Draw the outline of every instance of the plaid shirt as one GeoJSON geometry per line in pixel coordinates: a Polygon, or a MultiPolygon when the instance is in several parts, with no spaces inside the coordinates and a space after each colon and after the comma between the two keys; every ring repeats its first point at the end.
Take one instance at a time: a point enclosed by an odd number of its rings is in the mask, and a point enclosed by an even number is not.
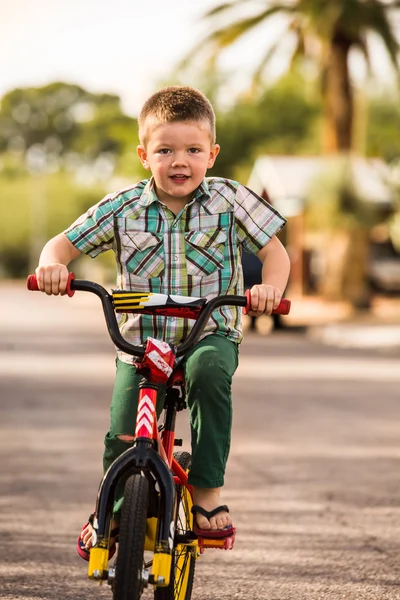
{"type": "MultiPolygon", "coordinates": [[[[115,253],[118,273],[117,284],[119,289],[142,292],[151,292],[212,298],[224,294],[244,294],[240,247],[256,255],[284,225],[286,220],[262,198],[244,186],[232,180],[211,177],[204,179],[191,200],[177,216],[156,197],[153,179],[141,181],[133,186],[109,195],[90,209],[64,232],[77,249],[93,258],[102,252],[112,249],[115,253]]],[[[192,322],[187,319],[147,315],[118,314],[121,334],[132,344],[143,344],[148,336],[178,344],[187,337],[192,322]]],[[[212,333],[218,333],[238,343],[242,340],[241,309],[227,306],[215,310],[204,331],[203,337],[212,333]]],[[[132,357],[118,351],[121,361],[132,363],[132,357]]]]}

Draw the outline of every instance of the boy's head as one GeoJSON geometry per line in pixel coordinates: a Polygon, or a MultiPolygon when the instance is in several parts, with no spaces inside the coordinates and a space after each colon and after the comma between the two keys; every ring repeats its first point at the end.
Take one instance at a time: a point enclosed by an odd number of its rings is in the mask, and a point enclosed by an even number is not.
{"type": "Polygon", "coordinates": [[[219,152],[219,147],[215,142],[215,116],[211,105],[207,98],[199,91],[189,87],[167,87],[154,94],[145,103],[139,117],[139,130],[140,144],[137,149],[138,154],[144,168],[151,171],[154,178],[155,190],[159,199],[172,209],[173,204],[177,210],[191,200],[194,192],[201,183],[208,169],[212,167],[219,152]]]}
{"type": "Polygon", "coordinates": [[[209,128],[211,144],[215,144],[216,137],[215,122],[215,115],[211,104],[204,94],[198,90],[190,87],[180,86],[170,86],[160,90],[154,94],[147,100],[143,106],[139,116],[139,137],[141,145],[146,146],[150,133],[163,124],[180,122],[197,123],[209,128]]]}

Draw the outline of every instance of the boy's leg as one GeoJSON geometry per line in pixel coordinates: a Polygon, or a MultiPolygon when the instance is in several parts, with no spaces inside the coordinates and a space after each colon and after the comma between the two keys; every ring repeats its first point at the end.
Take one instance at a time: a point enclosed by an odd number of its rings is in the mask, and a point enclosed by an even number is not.
{"type": "MultiPolygon", "coordinates": [[[[136,427],[136,418],[138,403],[139,385],[143,377],[137,374],[136,369],[133,365],[127,364],[117,359],[116,362],[117,369],[110,411],[110,428],[104,439],[103,469],[105,473],[116,458],[124,452],[128,447],[132,446],[136,427]]],[[[119,515],[121,510],[123,495],[123,484],[116,489],[114,508],[114,515],[119,515]]],[[[165,386],[160,386],[160,390],[157,399],[157,415],[160,415],[163,407],[165,392],[165,386]]]]}
{"type": "MultiPolygon", "coordinates": [[[[220,489],[224,483],[224,475],[230,447],[232,416],[232,406],[231,389],[232,377],[238,365],[238,345],[221,336],[211,335],[200,341],[190,353],[185,361],[185,373],[187,396],[192,432],[192,465],[188,482],[194,486],[194,503],[209,511],[220,505],[220,489]]],[[[199,527],[204,529],[215,528],[219,529],[231,523],[229,515],[223,512],[209,521],[203,516],[197,515],[196,519],[199,527]]]]}

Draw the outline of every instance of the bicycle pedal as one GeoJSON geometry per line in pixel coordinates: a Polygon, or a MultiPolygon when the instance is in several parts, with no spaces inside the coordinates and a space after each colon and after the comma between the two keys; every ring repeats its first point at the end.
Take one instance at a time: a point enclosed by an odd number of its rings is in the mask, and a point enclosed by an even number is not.
{"type": "Polygon", "coordinates": [[[224,550],[232,550],[234,545],[235,537],[235,531],[232,535],[224,538],[220,538],[214,539],[198,537],[198,544],[201,555],[205,549],[210,548],[214,548],[224,550]]]}

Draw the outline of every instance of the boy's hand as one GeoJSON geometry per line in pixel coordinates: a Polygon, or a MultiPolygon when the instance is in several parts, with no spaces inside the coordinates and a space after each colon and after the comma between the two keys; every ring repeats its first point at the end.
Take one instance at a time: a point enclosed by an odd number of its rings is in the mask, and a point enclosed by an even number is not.
{"type": "Polygon", "coordinates": [[[282,297],[282,292],[276,287],[264,284],[258,284],[260,285],[255,285],[250,289],[251,299],[251,310],[249,310],[247,314],[251,316],[259,316],[263,314],[270,315],[274,309],[278,307],[282,297]]]}
{"type": "Polygon", "coordinates": [[[40,266],[35,270],[38,283],[39,289],[49,295],[54,295],[65,294],[67,285],[69,273],[67,268],[64,264],[56,263],[40,266]]]}

